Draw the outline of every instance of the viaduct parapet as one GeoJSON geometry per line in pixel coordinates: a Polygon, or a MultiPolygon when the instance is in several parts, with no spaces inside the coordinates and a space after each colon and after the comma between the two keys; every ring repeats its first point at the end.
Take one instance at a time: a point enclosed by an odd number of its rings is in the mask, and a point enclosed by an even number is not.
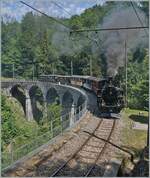
{"type": "Polygon", "coordinates": [[[12,97],[18,97],[17,99],[19,100],[19,96],[18,96],[21,92],[17,88],[21,89],[22,93],[22,98],[21,103],[23,107],[26,117],[28,121],[32,121],[34,118],[33,111],[34,107],[32,106],[34,103],[33,92],[34,94],[34,89],[37,88],[41,91],[43,99],[44,107],[45,108],[43,113],[46,115],[47,113],[47,103],[52,103],[57,100],[61,106],[62,105],[64,108],[68,108],[66,110],[70,112],[74,112],[74,108],[78,107],[84,103],[86,107],[87,105],[87,97],[85,93],[79,89],[76,88],[71,86],[66,85],[56,84],[49,82],[35,81],[17,80],[14,80],[10,81],[2,81],[1,84],[2,92],[4,92],[7,96],[12,97]]]}

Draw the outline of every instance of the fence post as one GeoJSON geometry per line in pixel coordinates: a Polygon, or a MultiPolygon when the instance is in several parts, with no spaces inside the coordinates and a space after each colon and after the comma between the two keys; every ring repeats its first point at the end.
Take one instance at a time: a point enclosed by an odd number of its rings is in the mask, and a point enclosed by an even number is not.
{"type": "Polygon", "coordinates": [[[74,112],[75,106],[73,102],[71,109],[70,116],[70,128],[74,123],[74,112]]]}
{"type": "Polygon", "coordinates": [[[77,118],[76,119],[77,115],[76,112],[77,114],[77,107],[75,107],[74,112],[74,122],[76,122],[77,118]]]}
{"type": "Polygon", "coordinates": [[[63,123],[62,118],[63,117],[60,117],[61,125],[61,135],[63,132],[63,126],[62,121],[63,123]]]}
{"type": "Polygon", "coordinates": [[[52,139],[53,137],[53,121],[51,119],[51,129],[52,139]]]}
{"type": "Polygon", "coordinates": [[[82,117],[83,113],[83,105],[84,104],[80,105],[80,117],[82,117]]]}
{"type": "Polygon", "coordinates": [[[14,158],[13,151],[13,140],[11,140],[10,146],[11,158],[11,163],[15,162],[14,161],[14,159],[13,156],[14,158]]]}
{"type": "Polygon", "coordinates": [[[80,118],[80,105],[79,107],[79,120],[80,118]]]}

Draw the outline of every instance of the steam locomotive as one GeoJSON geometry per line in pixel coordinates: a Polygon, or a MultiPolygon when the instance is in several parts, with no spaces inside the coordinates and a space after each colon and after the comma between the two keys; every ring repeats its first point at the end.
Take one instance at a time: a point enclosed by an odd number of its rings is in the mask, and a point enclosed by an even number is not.
{"type": "Polygon", "coordinates": [[[84,88],[87,90],[94,92],[94,93],[97,97],[97,102],[100,112],[111,113],[119,113],[124,106],[123,91],[121,88],[115,86],[112,77],[110,77],[103,79],[99,79],[95,77],[85,76],[75,75],[71,76],[53,75],[41,75],[39,79],[39,80],[53,82],[58,83],[71,85],[75,86],[79,86],[84,88]]]}
{"type": "Polygon", "coordinates": [[[114,86],[113,84],[113,80],[110,76],[105,82],[105,84],[102,88],[101,91],[98,92],[97,96],[98,102],[97,102],[99,107],[102,112],[117,113],[119,113],[124,106],[123,91],[122,89],[114,86]]]}

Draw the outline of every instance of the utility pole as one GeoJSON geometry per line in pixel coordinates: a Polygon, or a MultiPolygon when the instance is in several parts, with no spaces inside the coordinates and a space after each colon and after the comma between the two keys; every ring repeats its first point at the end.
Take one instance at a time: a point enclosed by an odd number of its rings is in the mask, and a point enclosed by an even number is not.
{"type": "Polygon", "coordinates": [[[33,81],[34,79],[34,62],[32,65],[32,69],[33,71],[32,70],[33,74],[33,81]]]}
{"type": "Polygon", "coordinates": [[[14,63],[12,64],[13,76],[13,80],[15,77],[15,73],[14,69],[15,71],[14,63]]]}
{"type": "Polygon", "coordinates": [[[36,67],[36,78],[40,77],[39,76],[39,64],[37,63],[35,63],[36,67]]]}
{"type": "Polygon", "coordinates": [[[92,60],[90,56],[90,76],[92,76],[93,75],[92,70],[92,60]]]}
{"type": "MultiPolygon", "coordinates": [[[[148,125],[147,136],[147,147],[149,147],[149,123],[148,121],[148,125]]],[[[148,113],[148,117],[149,119],[149,115],[148,113]]]]}
{"type": "Polygon", "coordinates": [[[125,102],[126,108],[128,104],[127,101],[127,93],[128,95],[127,90],[128,89],[127,86],[128,77],[127,74],[127,65],[128,61],[127,56],[127,48],[126,39],[125,42],[125,102]]]}
{"type": "Polygon", "coordinates": [[[73,64],[71,59],[71,77],[73,74],[73,64]]]}
{"type": "Polygon", "coordinates": [[[54,72],[52,72],[54,76],[55,72],[54,64],[52,64],[52,70],[54,72]]]}

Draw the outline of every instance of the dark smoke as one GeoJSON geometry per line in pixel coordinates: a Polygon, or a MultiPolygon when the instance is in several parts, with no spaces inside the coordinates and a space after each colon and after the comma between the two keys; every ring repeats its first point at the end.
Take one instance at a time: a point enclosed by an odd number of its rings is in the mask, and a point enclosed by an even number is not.
{"type": "MultiPolygon", "coordinates": [[[[112,31],[101,33],[101,35],[100,36],[103,42],[103,47],[105,50],[105,55],[107,59],[107,66],[108,66],[107,70],[107,74],[113,76],[117,74],[118,68],[124,66],[125,64],[125,40],[127,44],[127,50],[132,52],[140,45],[144,47],[148,46],[148,36],[146,40],[146,36],[145,32],[142,28],[141,30],[137,29],[139,30],[128,30],[116,31],[112,31]]],[[[108,16],[104,18],[103,23],[104,24],[100,25],[98,26],[102,28],[121,27],[128,27],[141,26],[141,25],[132,7],[117,6],[108,16]]],[[[146,17],[143,12],[139,9],[137,9],[139,15],[142,21],[145,26],[148,24],[147,21],[146,17]]]]}
{"type": "MultiPolygon", "coordinates": [[[[107,74],[113,76],[117,75],[118,68],[125,65],[125,40],[127,44],[127,52],[131,51],[133,53],[139,45],[142,47],[148,47],[148,38],[145,38],[146,35],[144,29],[138,30],[132,30],[110,31],[106,32],[102,31],[95,34],[94,32],[88,33],[75,34],[74,39],[70,35],[69,29],[57,24],[55,28],[55,32],[53,36],[52,41],[53,45],[58,49],[60,55],[64,54],[67,55],[72,56],[78,53],[84,49],[85,51],[86,46],[90,44],[92,53],[94,57],[100,57],[100,53],[103,51],[107,60],[107,74]],[[88,35],[92,40],[90,41],[86,36],[88,35]]],[[[141,25],[132,7],[126,6],[118,2],[118,5],[103,19],[103,23],[98,24],[98,28],[128,27],[141,26],[141,25]]],[[[148,22],[144,13],[140,9],[136,8],[141,19],[144,25],[147,26],[148,22]]]]}

